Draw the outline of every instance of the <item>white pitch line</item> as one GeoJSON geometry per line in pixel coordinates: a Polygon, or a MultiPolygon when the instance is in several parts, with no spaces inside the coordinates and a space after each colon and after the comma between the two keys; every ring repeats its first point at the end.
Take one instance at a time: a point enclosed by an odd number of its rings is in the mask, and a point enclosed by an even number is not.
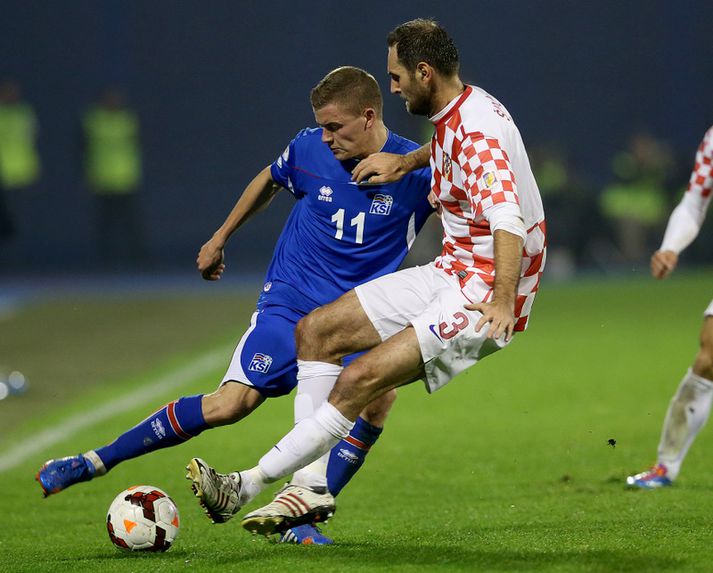
{"type": "Polygon", "coordinates": [[[193,381],[206,372],[215,368],[217,362],[224,361],[227,354],[226,348],[210,352],[180,368],[167,374],[139,389],[101,406],[76,415],[54,427],[28,437],[0,456],[0,473],[14,468],[32,456],[56,444],[69,438],[79,431],[124,412],[135,408],[150,399],[157,398],[169,391],[193,381]]]}

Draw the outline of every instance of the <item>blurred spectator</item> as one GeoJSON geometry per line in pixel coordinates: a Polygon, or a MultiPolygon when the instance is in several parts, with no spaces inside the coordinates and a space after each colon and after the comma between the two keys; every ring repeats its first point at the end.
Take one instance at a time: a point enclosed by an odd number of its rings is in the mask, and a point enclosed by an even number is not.
{"type": "Polygon", "coordinates": [[[542,144],[531,148],[529,154],[531,164],[543,201],[547,223],[548,245],[548,276],[555,278],[568,278],[585,262],[589,239],[596,234],[598,223],[597,218],[592,216],[592,211],[583,182],[577,176],[564,151],[557,146],[549,144],[542,144]]]}
{"type": "Polygon", "coordinates": [[[107,264],[135,264],[143,262],[145,258],[142,227],[137,196],[141,180],[141,154],[138,116],[126,105],[123,93],[114,86],[105,90],[97,102],[87,110],[83,119],[84,141],[84,160],[86,183],[95,197],[98,235],[98,246],[100,255],[107,264]]]}
{"type": "Polygon", "coordinates": [[[36,147],[37,121],[35,113],[31,105],[23,101],[20,85],[13,80],[7,79],[0,82],[0,241],[9,239],[14,235],[15,227],[6,200],[6,192],[17,189],[24,189],[36,183],[40,175],[40,161],[36,147]]]}
{"type": "Polygon", "coordinates": [[[619,153],[614,157],[612,166],[616,181],[603,189],[600,199],[600,210],[611,226],[619,256],[619,262],[641,263],[647,260],[665,221],[668,210],[669,176],[676,171],[673,153],[667,145],[644,132],[633,134],[628,149],[619,153]]]}

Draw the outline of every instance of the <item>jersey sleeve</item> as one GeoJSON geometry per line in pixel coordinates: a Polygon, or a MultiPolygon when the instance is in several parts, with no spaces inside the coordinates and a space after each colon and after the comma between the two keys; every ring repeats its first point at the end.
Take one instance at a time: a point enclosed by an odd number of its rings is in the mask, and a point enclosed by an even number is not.
{"type": "Polygon", "coordinates": [[[508,155],[496,138],[486,136],[482,133],[466,134],[462,141],[458,159],[463,171],[463,182],[476,216],[481,215],[487,217],[487,211],[496,204],[509,203],[519,206],[519,200],[513,170],[508,155]]]}
{"type": "Polygon", "coordinates": [[[690,177],[689,184],[687,192],[705,199],[706,207],[713,190],[713,126],[706,133],[697,151],[693,170],[690,177]]]}
{"type": "Polygon", "coordinates": [[[703,223],[713,192],[713,126],[707,132],[697,150],[694,167],[690,176],[688,188],[681,201],[674,210],[669,219],[660,250],[669,250],[679,253],[689,245],[697,236],[703,223]]]}
{"type": "Polygon", "coordinates": [[[302,137],[304,129],[293,139],[278,158],[271,164],[270,168],[272,179],[282,187],[289,190],[294,196],[300,198],[302,194],[295,185],[295,162],[300,150],[302,137]]]}

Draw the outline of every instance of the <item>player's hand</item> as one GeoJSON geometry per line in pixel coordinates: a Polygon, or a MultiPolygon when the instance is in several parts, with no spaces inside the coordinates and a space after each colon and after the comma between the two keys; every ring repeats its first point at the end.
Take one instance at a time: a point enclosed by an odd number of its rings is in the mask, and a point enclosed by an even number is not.
{"type": "Polygon", "coordinates": [[[225,269],[223,245],[213,238],[201,247],[196,261],[198,269],[202,276],[206,280],[215,281],[220,279],[225,269]]]}
{"type": "Polygon", "coordinates": [[[658,250],[651,256],[651,272],[653,277],[657,279],[665,279],[670,275],[677,266],[678,256],[675,252],[668,250],[658,250]]]}
{"type": "Polygon", "coordinates": [[[383,152],[379,152],[371,155],[360,161],[352,172],[352,180],[358,183],[380,184],[393,182],[402,178],[408,171],[406,168],[406,161],[403,155],[383,152]]]}
{"type": "Polygon", "coordinates": [[[515,319],[513,309],[511,304],[507,304],[496,301],[491,302],[468,304],[464,305],[467,310],[474,310],[482,313],[482,317],[475,326],[475,331],[480,331],[486,324],[490,324],[487,337],[493,339],[497,339],[504,335],[504,340],[507,342],[511,339],[514,331],[515,319]]]}
{"type": "Polygon", "coordinates": [[[436,210],[436,214],[439,216],[441,215],[442,205],[433,191],[431,191],[428,196],[428,200],[431,206],[436,210]]]}

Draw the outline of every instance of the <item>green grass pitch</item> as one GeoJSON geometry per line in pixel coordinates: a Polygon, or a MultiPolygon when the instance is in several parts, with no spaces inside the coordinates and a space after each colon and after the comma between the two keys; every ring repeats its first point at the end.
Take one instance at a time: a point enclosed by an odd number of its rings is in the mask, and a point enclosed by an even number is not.
{"type": "MultiPolygon", "coordinates": [[[[626,491],[624,477],[653,463],[664,411],[680,379],[695,355],[702,312],[711,298],[712,272],[699,272],[657,283],[644,277],[545,285],[536,303],[530,329],[508,349],[488,359],[430,397],[418,383],[402,390],[380,441],[372,451],[363,470],[338,499],[338,512],[324,530],[338,542],[332,547],[279,546],[246,534],[236,522],[211,525],[192,496],[182,468],[196,454],[224,471],[251,466],[291,425],[291,398],[269,401],[247,420],[235,426],[208,431],[188,443],[121,464],[106,476],[44,500],[32,476],[45,458],[72,454],[103,444],[165,402],[180,395],[212,391],[223,372],[233,344],[247,324],[253,297],[182,298],[143,300],[86,299],[28,306],[0,324],[0,351],[0,364],[25,369],[32,385],[29,394],[0,401],[0,458],[19,442],[173,372],[212,348],[225,348],[225,357],[193,382],[104,419],[0,474],[0,571],[235,571],[274,572],[325,571],[467,571],[524,572],[709,571],[713,565],[713,459],[710,429],[704,429],[690,453],[676,486],[662,492],[626,491]],[[110,545],[104,524],[106,508],[118,491],[138,482],[165,488],[179,506],[182,522],[178,541],[168,553],[153,555],[123,554],[110,545]]],[[[266,502],[272,492],[267,492],[253,504],[266,502]]]]}

